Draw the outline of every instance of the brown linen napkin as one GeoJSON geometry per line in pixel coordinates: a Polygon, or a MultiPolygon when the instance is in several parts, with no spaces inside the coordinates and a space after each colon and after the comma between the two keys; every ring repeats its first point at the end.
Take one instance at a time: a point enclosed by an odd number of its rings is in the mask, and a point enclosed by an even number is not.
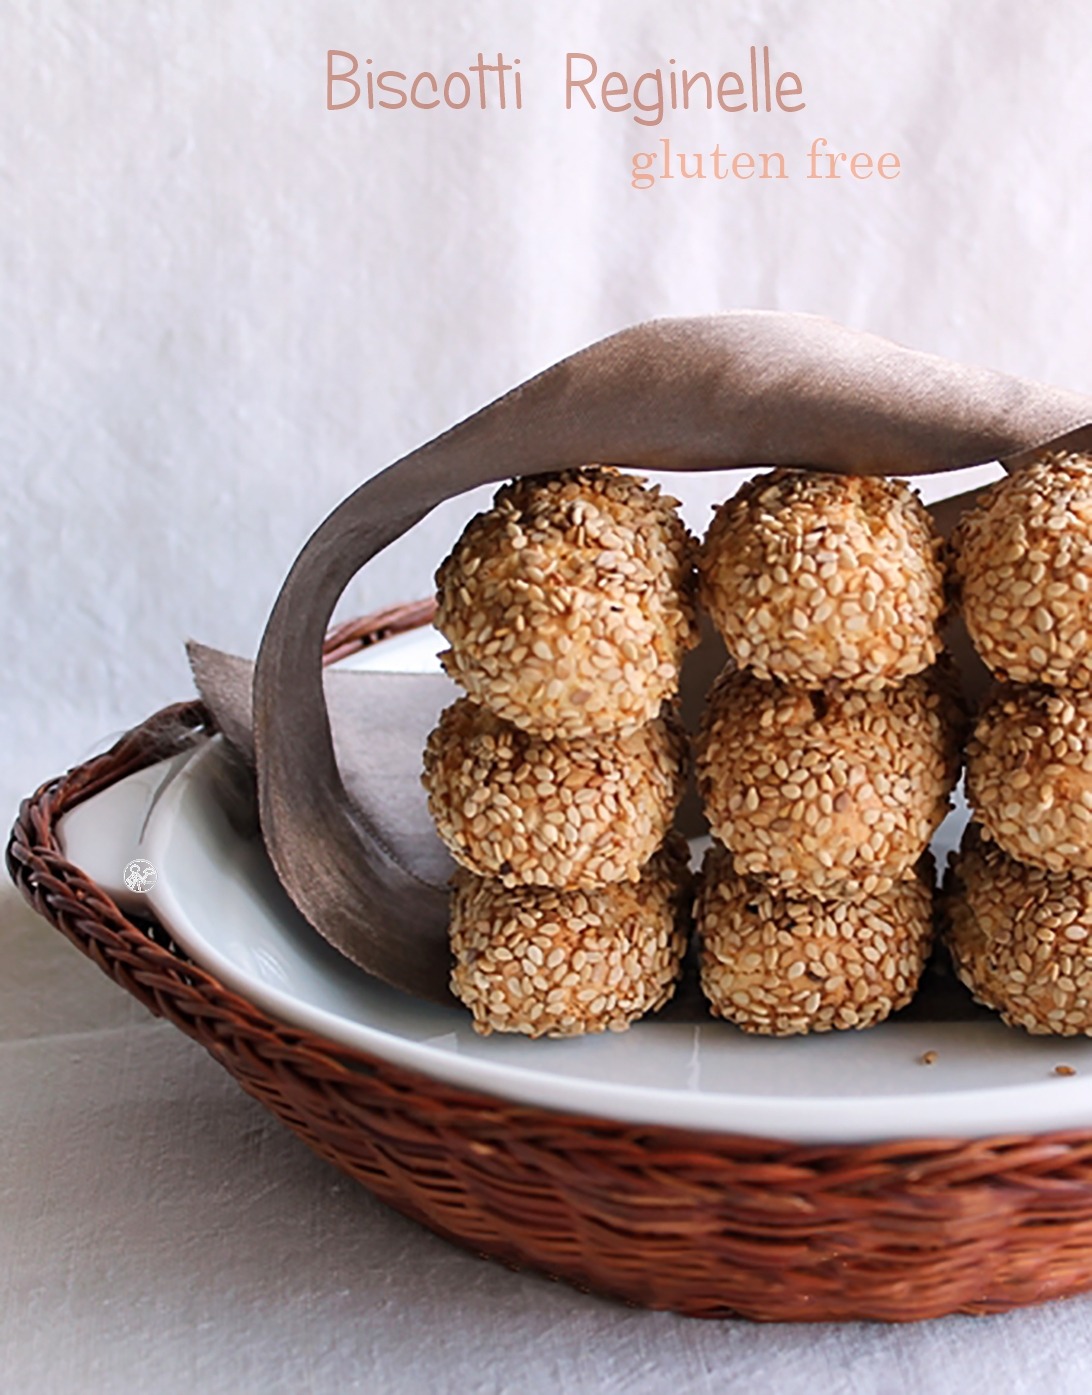
{"type": "Polygon", "coordinates": [[[353,736],[352,752],[335,750],[321,672],[321,642],[338,598],[360,567],[444,500],[484,483],[591,462],[665,470],[701,470],[779,464],[855,473],[907,475],[942,471],[996,459],[1011,461],[1047,444],[1092,445],[1092,401],[1065,391],[950,362],[812,316],[749,311],[693,319],[652,321],[624,331],[571,356],[370,479],[343,502],[312,535],[288,574],[263,637],[253,677],[253,727],[261,825],[270,858],[287,892],[310,923],[355,963],[398,987],[435,1000],[448,1000],[445,896],[419,876],[393,828],[413,828],[416,772],[405,789],[389,779],[383,799],[371,798],[355,752],[366,758],[399,731],[407,749],[425,736],[400,715],[409,691],[436,679],[409,679],[392,705],[381,695],[353,736]]]}
{"type": "MultiPolygon", "coordinates": [[[[448,881],[456,866],[434,830],[420,778],[424,745],[443,709],[460,694],[454,683],[443,674],[326,671],[324,684],[337,761],[350,799],[391,858],[426,892],[430,889],[446,899],[448,881]]],[[[255,764],[252,708],[253,662],[190,641],[187,650],[197,686],[224,736],[253,771],[255,764]]]]}

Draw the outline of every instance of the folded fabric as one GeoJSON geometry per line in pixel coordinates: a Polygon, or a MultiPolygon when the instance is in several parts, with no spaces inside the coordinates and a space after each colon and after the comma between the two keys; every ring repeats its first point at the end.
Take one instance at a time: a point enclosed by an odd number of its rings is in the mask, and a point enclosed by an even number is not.
{"type": "MultiPolygon", "coordinates": [[[[1065,391],[922,354],[813,316],[739,311],[700,319],[652,321],[610,337],[558,364],[372,478],[336,508],[305,545],[284,583],[263,638],[253,677],[253,743],[262,833],[274,866],[287,892],[309,922],[356,963],[406,991],[446,1001],[448,964],[442,894],[407,854],[423,855],[425,834],[409,821],[411,802],[420,799],[408,757],[419,754],[427,731],[425,687],[414,680],[374,685],[383,695],[358,712],[357,747],[388,747],[391,760],[405,758],[405,791],[396,795],[394,765],[382,797],[360,785],[344,756],[347,731],[333,739],[321,669],[321,642],[339,595],[364,564],[442,501],[483,483],[591,462],[670,470],[722,469],[773,464],[856,473],[909,475],[942,471],[997,459],[1012,462],[1047,444],[1092,445],[1092,401],[1065,391]]],[[[247,673],[237,668],[231,677],[236,714],[247,673]]],[[[426,680],[435,697],[434,715],[445,701],[435,680],[426,680]]]]}

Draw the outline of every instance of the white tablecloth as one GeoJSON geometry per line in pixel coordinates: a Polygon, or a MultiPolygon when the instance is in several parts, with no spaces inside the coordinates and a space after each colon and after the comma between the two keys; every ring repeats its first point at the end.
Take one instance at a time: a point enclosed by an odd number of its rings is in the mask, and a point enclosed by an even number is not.
{"type": "Polygon", "coordinates": [[[1085,1395],[1092,1386],[1092,1297],[988,1319],[955,1318],[913,1326],[799,1326],[697,1321],[628,1309],[467,1255],[391,1211],[316,1157],[252,1101],[198,1046],[147,1014],[5,888],[0,903],[0,1390],[17,1395],[55,1395],[308,1393],[495,1392],[774,1392],[778,1395],[962,1395],[969,1390],[1085,1395]]]}

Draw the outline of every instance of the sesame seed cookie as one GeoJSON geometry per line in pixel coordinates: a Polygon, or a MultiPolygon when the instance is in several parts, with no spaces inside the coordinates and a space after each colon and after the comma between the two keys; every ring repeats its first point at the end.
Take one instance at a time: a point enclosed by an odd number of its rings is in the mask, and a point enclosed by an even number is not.
{"type": "Polygon", "coordinates": [[[632,731],[658,715],[662,703],[677,693],[681,660],[698,638],[694,596],[694,542],[677,514],[677,503],[636,477],[607,467],[589,467],[513,481],[498,492],[492,507],[472,520],[437,573],[437,625],[451,646],[440,658],[447,672],[469,695],[515,725],[547,738],[589,736],[608,731],[632,731]]]}
{"type": "Polygon", "coordinates": [[[499,878],[507,887],[531,884],[570,890],[639,879],[642,866],[663,843],[683,793],[688,763],[687,739],[677,719],[669,713],[628,734],[546,741],[505,722],[485,707],[465,697],[446,709],[426,745],[423,781],[429,796],[429,809],[441,837],[460,865],[483,876],[499,878]]]}
{"type": "Polygon", "coordinates": [[[948,808],[960,763],[961,714],[947,682],[935,669],[907,680],[898,687],[874,692],[842,688],[814,691],[792,688],[728,667],[711,690],[695,754],[698,783],[712,832],[730,849],[738,873],[766,878],[773,890],[832,899],[881,894],[906,875],[921,856],[948,808]]]}
{"type": "Polygon", "coordinates": [[[699,936],[701,986],[714,1015],[728,1019],[745,1032],[778,1036],[873,1026],[912,1000],[932,944],[932,860],[926,856],[915,871],[883,892],[850,902],[791,897],[732,870],[733,857],[715,842],[705,856],[696,907],[696,928],[699,936]]]}
{"type": "Polygon", "coordinates": [[[981,658],[999,680],[1092,689],[1092,455],[1057,451],[1045,452],[1009,477],[991,486],[961,520],[951,539],[952,569],[967,630],[981,658]]]}
{"type": "Polygon", "coordinates": [[[718,508],[699,551],[700,595],[736,664],[762,677],[815,688],[833,681],[869,691],[893,684],[930,666],[941,650],[939,626],[945,607],[943,544],[917,494],[902,481],[778,469],[752,479],[718,508]]]}
{"type": "Polygon", "coordinates": [[[647,865],[639,881],[618,883],[595,890],[564,891],[539,887],[509,888],[461,869],[456,873],[451,904],[452,991],[473,1013],[475,1031],[485,1035],[498,1031],[557,1037],[622,1029],[666,1003],[674,995],[688,941],[686,914],[689,892],[685,842],[673,838],[647,865]]]}
{"type": "Polygon", "coordinates": [[[1034,1034],[1092,1035],[1092,875],[1082,871],[1056,872],[1026,865],[982,837],[978,826],[971,824],[949,869],[942,899],[944,934],[957,974],[979,1002],[999,1012],[1005,1022],[1034,1034]]]}
{"type": "Polygon", "coordinates": [[[1058,872],[1092,869],[1092,691],[1062,690],[1006,684],[995,691],[980,714],[967,753],[966,795],[985,836],[995,841],[1007,853],[1025,863],[1058,872]]]}

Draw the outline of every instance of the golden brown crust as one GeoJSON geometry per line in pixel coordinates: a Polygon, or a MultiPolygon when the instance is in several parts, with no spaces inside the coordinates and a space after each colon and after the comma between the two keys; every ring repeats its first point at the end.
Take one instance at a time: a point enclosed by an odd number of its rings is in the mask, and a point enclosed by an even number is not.
{"type": "Polygon", "coordinates": [[[713,834],[730,848],[738,872],[767,879],[772,889],[836,899],[881,893],[905,876],[921,856],[949,806],[948,797],[958,775],[961,717],[948,685],[935,671],[915,676],[898,687],[874,693],[843,688],[810,693],[727,668],[711,692],[696,750],[697,778],[713,834]]]}
{"type": "Polygon", "coordinates": [[[885,892],[850,902],[791,898],[773,891],[759,880],[738,876],[726,849],[714,843],[703,865],[696,911],[702,988],[714,1014],[728,1019],[746,1032],[779,1036],[872,1026],[912,1000],[932,942],[932,859],[924,858],[915,871],[885,892]]]}
{"type": "Polygon", "coordinates": [[[545,741],[504,721],[466,697],[446,709],[426,745],[423,782],[429,794],[429,809],[441,837],[460,865],[483,876],[496,877],[507,886],[538,885],[570,890],[638,879],[643,866],[663,843],[683,792],[688,763],[686,737],[677,719],[670,712],[629,734],[545,741]]]}
{"type": "Polygon", "coordinates": [[[472,1011],[475,1030],[485,1035],[497,1031],[559,1037],[626,1028],[632,1021],[664,1005],[675,992],[688,939],[686,912],[689,898],[685,843],[674,838],[648,863],[640,880],[587,891],[565,891],[535,887],[508,888],[465,871],[456,874],[451,909],[452,991],[472,1011]]]}
{"type": "Polygon", "coordinates": [[[588,467],[514,481],[499,491],[491,508],[473,519],[437,573],[437,625],[452,647],[441,656],[447,672],[473,697],[510,722],[547,738],[588,736],[607,731],[631,731],[657,715],[664,700],[676,695],[682,657],[697,642],[692,540],[676,511],[676,503],[637,477],[604,467],[588,467]]]}
{"type": "Polygon", "coordinates": [[[1092,692],[1062,691],[1019,685],[1005,685],[996,689],[980,713],[967,753],[967,797],[985,836],[996,841],[1005,852],[1025,863],[1058,872],[1092,869],[1092,692]]]}
{"type": "Polygon", "coordinates": [[[946,879],[943,899],[944,933],[957,974],[979,1002],[999,1012],[1005,1022],[1034,1034],[1092,1035],[1092,875],[1081,872],[1058,873],[1024,865],[982,837],[977,825],[970,825],[946,879]]]}
{"type": "Polygon", "coordinates": [[[929,667],[940,651],[939,623],[945,606],[943,544],[915,491],[900,481],[778,469],[751,480],[717,510],[699,552],[700,595],[735,662],[762,677],[815,688],[833,681],[874,691],[929,667]]]}
{"type": "Polygon", "coordinates": [[[967,630],[982,659],[999,679],[1025,683],[1044,683],[1059,687],[1092,688],[1092,455],[1046,451],[1019,471],[990,487],[961,520],[951,540],[952,569],[967,630]]]}

